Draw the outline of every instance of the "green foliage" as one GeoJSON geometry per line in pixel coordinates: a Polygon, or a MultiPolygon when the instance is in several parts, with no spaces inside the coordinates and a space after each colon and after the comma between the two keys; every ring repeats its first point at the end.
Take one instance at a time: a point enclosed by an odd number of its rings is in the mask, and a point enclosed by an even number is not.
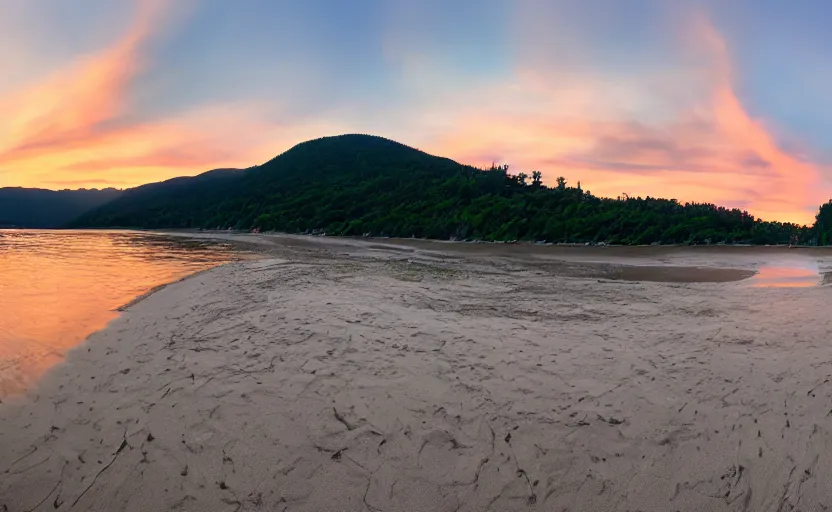
{"type": "Polygon", "coordinates": [[[816,216],[816,221],[814,227],[814,235],[816,236],[818,245],[827,245],[832,243],[832,199],[826,203],[820,206],[819,210],[816,216]]]}
{"type": "MultiPolygon", "coordinates": [[[[357,236],[361,235],[492,240],[525,240],[578,243],[595,242],[629,244],[806,243],[816,235],[812,229],[791,224],[760,221],[743,210],[648,197],[598,198],[579,187],[569,187],[565,178],[559,177],[554,188],[543,186],[541,173],[511,175],[507,165],[479,169],[434,156],[380,137],[346,135],[304,142],[265,164],[243,171],[216,171],[193,178],[181,178],[126,191],[120,198],[77,220],[73,225],[89,227],[194,228],[228,228],[357,236]]],[[[826,205],[825,224],[832,240],[832,205],[826,205]]]]}

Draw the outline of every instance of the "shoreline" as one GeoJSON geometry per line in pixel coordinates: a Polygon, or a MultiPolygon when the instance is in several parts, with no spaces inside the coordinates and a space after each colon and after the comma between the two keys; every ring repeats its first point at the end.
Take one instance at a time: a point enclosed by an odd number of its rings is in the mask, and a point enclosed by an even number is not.
{"type": "MultiPolygon", "coordinates": [[[[361,247],[373,250],[389,251],[400,250],[413,251],[415,255],[443,252],[459,257],[485,256],[496,259],[503,258],[507,261],[520,261],[537,264],[549,262],[558,265],[569,263],[577,265],[571,272],[562,267],[556,270],[559,275],[566,277],[593,277],[613,280],[694,283],[725,283],[746,281],[759,273],[757,267],[762,261],[748,260],[745,265],[737,265],[737,259],[731,262],[707,261],[700,257],[689,260],[682,259],[675,263],[665,258],[689,255],[697,256],[697,250],[687,251],[688,246],[673,246],[680,250],[675,252],[659,251],[657,246],[609,246],[605,247],[565,246],[543,246],[515,244],[474,244],[452,241],[437,241],[414,239],[381,239],[354,237],[323,237],[304,235],[285,235],[266,233],[227,233],[221,232],[197,232],[197,238],[227,241],[254,247],[267,252],[279,245],[294,245],[310,248],[328,248],[361,247]],[[539,251],[528,251],[532,246],[539,251]],[[606,249],[609,253],[597,253],[606,249]],[[556,252],[550,249],[564,249],[556,252]]],[[[825,284],[829,271],[818,270],[818,285],[825,284]]],[[[193,232],[163,232],[174,236],[191,237],[193,232]]],[[[832,271],[832,251],[830,251],[830,271],[832,271]]],[[[712,246],[716,252],[720,252],[717,246],[712,246]]],[[[668,250],[671,246],[661,246],[668,250]]],[[[775,250],[783,247],[770,247],[775,250]]]]}
{"type": "Polygon", "coordinates": [[[832,490],[822,478],[832,463],[821,456],[832,442],[832,420],[826,416],[832,397],[830,351],[824,339],[832,324],[825,310],[830,288],[766,289],[723,283],[619,281],[577,276],[584,263],[532,257],[517,259],[432,248],[403,251],[375,243],[311,243],[281,239],[268,241],[262,259],[217,266],[171,283],[126,307],[124,313],[67,355],[66,362],[50,371],[30,394],[0,406],[0,506],[10,510],[294,510],[474,511],[639,509],[644,510],[762,510],[830,502],[832,490]]]}
{"type": "Polygon", "coordinates": [[[459,250],[474,253],[478,252],[497,255],[518,255],[531,254],[558,257],[573,254],[588,254],[610,258],[646,258],[684,253],[698,254],[717,253],[763,255],[772,254],[793,255],[802,253],[805,249],[810,253],[815,252],[832,257],[832,246],[747,245],[735,244],[688,245],[684,244],[666,245],[596,245],[574,244],[544,244],[523,241],[515,243],[499,242],[479,242],[405,238],[327,236],[268,232],[254,233],[242,231],[229,232],[219,231],[162,230],[151,232],[187,238],[235,241],[256,246],[269,246],[268,240],[293,241],[306,246],[377,245],[388,247],[404,247],[415,249],[459,250]]]}
{"type": "MultiPolygon", "coordinates": [[[[349,240],[375,242],[402,242],[470,245],[535,247],[573,248],[618,249],[625,248],[642,249],[683,248],[698,249],[715,249],[720,250],[724,248],[749,249],[811,249],[832,250],[832,245],[823,246],[799,244],[797,245],[783,244],[653,244],[625,245],[621,244],[566,242],[549,242],[525,240],[499,241],[475,240],[456,240],[421,238],[408,238],[377,236],[361,236],[323,235],[279,232],[275,231],[256,232],[239,230],[200,230],[184,228],[180,229],[137,229],[141,231],[156,232],[177,235],[188,235],[199,234],[224,236],[245,235],[260,235],[268,237],[291,237],[315,239],[349,240]]],[[[138,230],[135,228],[110,228],[118,230],[138,230]]]]}
{"type": "Polygon", "coordinates": [[[212,267],[196,271],[184,276],[169,282],[160,284],[153,287],[147,291],[135,297],[124,304],[113,309],[112,311],[120,313],[124,313],[131,307],[149,298],[156,293],[170,286],[172,286],[192,278],[196,277],[201,274],[209,272],[217,268],[234,263],[241,260],[234,260],[228,262],[219,264],[212,267]]]}
{"type": "Polygon", "coordinates": [[[349,241],[386,242],[442,244],[454,244],[476,246],[516,246],[522,248],[536,247],[541,248],[591,248],[598,250],[632,249],[637,250],[650,249],[654,250],[669,249],[714,250],[734,249],[779,250],[815,250],[832,252],[832,244],[827,246],[799,244],[795,245],[785,244],[729,244],[725,243],[709,244],[646,244],[632,245],[597,243],[563,242],[549,242],[525,240],[499,241],[473,240],[455,240],[420,238],[406,238],[375,236],[320,235],[297,233],[287,233],[274,231],[258,232],[235,230],[216,230],[184,228],[138,228],[122,227],[100,228],[0,228],[0,231],[29,231],[62,232],[81,231],[132,232],[151,233],[189,237],[194,234],[198,239],[201,234],[213,239],[225,239],[229,236],[259,235],[267,237],[322,239],[349,241]]]}
{"type": "Polygon", "coordinates": [[[0,267],[4,276],[0,301],[5,313],[0,322],[0,399],[27,392],[50,367],[62,362],[67,352],[82,343],[92,334],[103,329],[127,306],[180,279],[223,262],[247,257],[230,251],[232,244],[204,240],[193,243],[172,237],[139,233],[109,233],[29,231],[12,234],[0,267]]]}

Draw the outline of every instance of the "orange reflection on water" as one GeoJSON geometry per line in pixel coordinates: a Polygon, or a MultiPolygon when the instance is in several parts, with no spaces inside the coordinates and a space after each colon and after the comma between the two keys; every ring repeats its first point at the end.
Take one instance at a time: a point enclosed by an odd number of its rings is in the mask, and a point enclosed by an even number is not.
{"type": "Polygon", "coordinates": [[[821,279],[819,273],[816,269],[801,267],[773,266],[760,266],[758,273],[751,278],[752,285],[756,287],[809,287],[818,285],[821,279]]]}
{"type": "Polygon", "coordinates": [[[228,245],[180,241],[148,233],[122,232],[47,231],[20,231],[0,230],[0,397],[22,391],[52,366],[63,359],[67,351],[81,342],[90,334],[105,327],[117,314],[114,310],[154,287],[230,260],[233,256],[228,245]]]}

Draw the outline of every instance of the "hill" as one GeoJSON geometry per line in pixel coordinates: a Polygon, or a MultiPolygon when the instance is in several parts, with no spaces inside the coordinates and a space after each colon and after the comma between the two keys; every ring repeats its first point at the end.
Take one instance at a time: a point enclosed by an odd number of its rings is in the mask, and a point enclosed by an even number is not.
{"type": "Polygon", "coordinates": [[[449,159],[436,157],[380,137],[356,135],[321,138],[300,144],[264,164],[215,178],[208,173],[192,178],[178,178],[129,190],[120,198],[76,220],[72,225],[78,227],[104,227],[111,226],[157,228],[218,227],[281,229],[293,230],[326,229],[341,219],[386,214],[389,198],[422,195],[422,184],[457,175],[464,168],[474,173],[475,168],[463,166],[449,159]]]}
{"type": "Polygon", "coordinates": [[[88,227],[151,228],[180,228],[199,227],[208,215],[219,207],[219,203],[227,196],[233,196],[238,190],[233,186],[243,175],[243,171],[236,169],[217,169],[191,177],[178,177],[161,182],[148,184],[125,190],[118,198],[68,222],[67,227],[83,228],[88,227]]]}
{"type": "Polygon", "coordinates": [[[66,190],[56,191],[31,188],[9,187],[0,189],[0,227],[51,228],[61,227],[77,217],[114,199],[120,195],[121,191],[111,188],[99,190],[95,189],[66,190]]]}
{"type": "Polygon", "coordinates": [[[76,227],[186,228],[191,227],[277,230],[289,232],[321,232],[340,235],[380,235],[445,239],[534,240],[636,244],[663,243],[769,243],[810,242],[815,235],[813,229],[779,222],[763,222],[744,211],[707,204],[683,203],[671,199],[641,198],[599,198],[560,177],[555,188],[542,185],[539,173],[511,175],[506,166],[479,169],[435,156],[381,137],[361,135],[344,135],[303,142],[268,162],[243,171],[216,171],[191,178],[179,178],[126,191],[122,196],[82,216],[71,224],[76,227]]]}

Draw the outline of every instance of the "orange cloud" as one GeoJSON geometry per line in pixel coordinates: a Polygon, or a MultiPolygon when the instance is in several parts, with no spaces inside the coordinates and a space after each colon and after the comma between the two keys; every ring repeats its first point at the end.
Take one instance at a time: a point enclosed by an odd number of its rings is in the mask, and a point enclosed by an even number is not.
{"type": "Polygon", "coordinates": [[[810,220],[810,215],[804,210],[807,204],[814,206],[819,201],[815,189],[819,181],[820,169],[811,163],[805,162],[779,148],[776,142],[762,121],[753,119],[744,108],[733,87],[733,73],[727,45],[714,27],[703,18],[699,18],[695,27],[700,39],[713,56],[716,83],[713,94],[714,118],[720,135],[738,147],[745,148],[768,167],[772,174],[766,176],[763,186],[767,193],[765,197],[761,197],[749,205],[762,216],[785,218],[790,216],[799,220],[810,220]],[[798,209],[794,214],[782,208],[798,209]]]}
{"type": "Polygon", "coordinates": [[[57,187],[69,186],[102,187],[114,185],[128,187],[221,167],[246,167],[271,159],[277,151],[309,138],[339,130],[336,126],[312,122],[300,127],[275,123],[262,118],[270,106],[249,102],[224,105],[207,105],[160,120],[144,121],[131,120],[130,89],[147,64],[144,49],[172,5],[172,0],[137,0],[136,16],[126,33],[110,47],[101,52],[72,63],[46,80],[0,99],[4,119],[0,120],[0,186],[9,185],[57,187]]]}
{"type": "Polygon", "coordinates": [[[344,121],[305,119],[276,122],[267,115],[279,106],[253,102],[207,105],[160,120],[136,122],[130,107],[130,89],[147,65],[145,50],[175,0],[138,0],[137,15],[123,37],[106,50],[73,63],[48,79],[0,99],[0,185],[47,186],[107,186],[111,184],[131,186],[221,167],[245,167],[265,161],[302,140],[343,132],[375,132],[462,162],[483,165],[506,161],[519,171],[541,170],[547,183],[562,175],[601,196],[646,195],[737,206],[766,219],[811,222],[814,209],[824,200],[817,186],[820,168],[780,148],[765,123],[749,115],[736,93],[728,44],[704,17],[697,18],[684,41],[689,51],[670,66],[631,74],[598,72],[589,66],[571,67],[580,51],[562,40],[547,17],[530,9],[517,24],[516,67],[508,75],[455,88],[448,69],[433,66],[429,55],[407,53],[407,45],[388,52],[388,59],[402,59],[405,96],[394,112],[342,106],[329,116],[344,121]]]}
{"type": "MultiPolygon", "coordinates": [[[[453,128],[421,144],[429,150],[483,166],[495,161],[509,162],[518,170],[539,169],[548,183],[561,174],[601,195],[614,197],[623,194],[677,198],[682,201],[710,202],[747,209],[754,215],[767,219],[811,223],[818,204],[826,200],[817,189],[820,168],[781,149],[763,122],[750,116],[735,92],[732,67],[727,44],[705,17],[698,17],[689,32],[690,58],[683,67],[646,75],[608,76],[559,69],[557,62],[518,58],[526,67],[515,70],[513,79],[498,85],[492,84],[435,107],[445,113],[454,112],[453,128]]],[[[541,44],[533,40],[529,45],[538,60],[541,44]]],[[[424,115],[441,115],[434,110],[424,115]]]]}
{"type": "Polygon", "coordinates": [[[141,46],[151,33],[154,25],[162,11],[162,0],[141,0],[138,5],[137,17],[125,36],[112,47],[101,53],[87,58],[67,69],[60,71],[45,82],[15,94],[1,102],[2,111],[12,113],[5,121],[7,127],[0,142],[0,164],[9,165],[32,154],[74,147],[97,135],[104,123],[115,119],[124,113],[125,96],[131,81],[141,69],[141,46]]]}
{"type": "Polygon", "coordinates": [[[164,120],[132,124],[104,130],[86,138],[70,140],[58,149],[35,152],[15,161],[16,183],[26,186],[63,186],[70,183],[88,187],[116,184],[126,187],[167,179],[176,176],[191,175],[215,168],[246,167],[267,161],[279,151],[310,138],[319,137],[321,133],[338,133],[341,127],[322,123],[307,123],[302,126],[286,125],[259,118],[264,109],[264,105],[239,103],[222,106],[207,106],[164,120]]]}

